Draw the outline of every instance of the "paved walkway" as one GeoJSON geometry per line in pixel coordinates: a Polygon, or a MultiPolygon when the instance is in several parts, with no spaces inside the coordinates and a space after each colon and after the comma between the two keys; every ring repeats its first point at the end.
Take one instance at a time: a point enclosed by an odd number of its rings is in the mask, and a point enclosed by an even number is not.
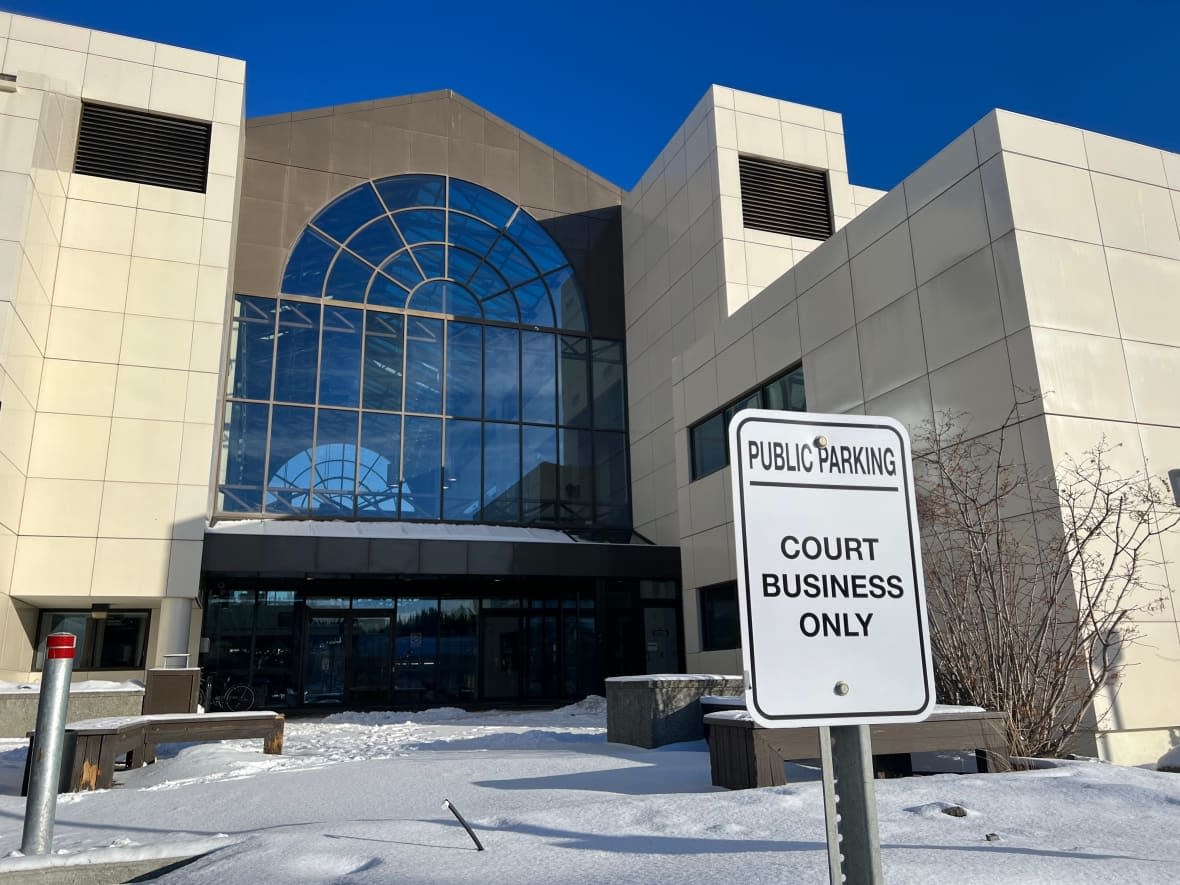
{"type": "Polygon", "coordinates": [[[0,885],[74,885],[122,885],[128,883],[148,882],[161,879],[168,873],[190,863],[196,857],[183,857],[102,864],[84,864],[46,868],[41,870],[23,870],[0,873],[0,885]]]}

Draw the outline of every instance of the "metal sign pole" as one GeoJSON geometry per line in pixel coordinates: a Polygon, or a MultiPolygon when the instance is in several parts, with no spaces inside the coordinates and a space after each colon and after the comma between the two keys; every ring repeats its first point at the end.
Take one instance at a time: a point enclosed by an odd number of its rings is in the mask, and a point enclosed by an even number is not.
{"type": "Polygon", "coordinates": [[[44,666],[39,697],[34,743],[31,749],[32,759],[21,850],[25,855],[43,855],[51,852],[57,796],[61,777],[61,767],[72,670],[75,653],[75,635],[67,633],[54,633],[47,636],[47,658],[44,666]]]}
{"type": "Polygon", "coordinates": [[[883,885],[869,726],[820,727],[820,742],[830,875],[831,885],[883,885]]]}

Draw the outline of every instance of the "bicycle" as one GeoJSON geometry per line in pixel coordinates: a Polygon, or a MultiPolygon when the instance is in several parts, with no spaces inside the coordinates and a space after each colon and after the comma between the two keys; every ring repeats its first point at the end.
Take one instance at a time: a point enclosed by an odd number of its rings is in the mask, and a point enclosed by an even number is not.
{"type": "Polygon", "coordinates": [[[219,677],[212,674],[203,678],[200,690],[204,708],[208,711],[240,712],[252,709],[255,703],[256,696],[252,687],[245,683],[235,683],[232,676],[219,677]],[[218,691],[217,682],[220,682],[222,690],[218,691]]]}

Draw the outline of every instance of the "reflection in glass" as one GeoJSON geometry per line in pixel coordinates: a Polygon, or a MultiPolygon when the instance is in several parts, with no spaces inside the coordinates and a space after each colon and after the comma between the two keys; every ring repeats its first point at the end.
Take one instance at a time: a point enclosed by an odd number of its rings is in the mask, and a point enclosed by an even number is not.
{"type": "Polygon", "coordinates": [[[311,456],[314,422],[313,409],[290,406],[274,406],[272,414],[271,442],[266,507],[269,512],[282,513],[295,513],[306,512],[309,506],[312,467],[311,456]]]}
{"type": "Polygon", "coordinates": [[[304,231],[293,250],[285,270],[281,289],[285,294],[315,296],[320,297],[329,265],[338,248],[316,232],[309,229],[304,231]]]}
{"type": "Polygon", "coordinates": [[[363,404],[365,408],[393,411],[401,409],[403,362],[403,316],[394,314],[369,313],[366,320],[364,363],[364,399],[363,404]]]}
{"type": "Polygon", "coordinates": [[[557,497],[557,430],[551,427],[538,427],[525,425],[522,429],[522,521],[527,524],[538,522],[554,522],[557,517],[556,503],[557,497]]]}
{"type": "Polygon", "coordinates": [[[556,423],[556,363],[555,352],[556,336],[545,333],[523,331],[522,335],[522,376],[525,382],[522,392],[523,404],[523,420],[528,422],[552,424],[556,423]]]}
{"type": "Polygon", "coordinates": [[[345,309],[327,306],[324,308],[320,376],[319,403],[325,405],[357,407],[358,406],[363,312],[359,310],[345,309]]]}
{"type": "Polygon", "coordinates": [[[413,316],[407,316],[406,392],[405,396],[406,410],[412,412],[440,414],[442,405],[443,329],[443,321],[413,316]]]}
{"type": "Polygon", "coordinates": [[[403,243],[387,217],[382,217],[368,225],[352,237],[346,245],[350,249],[371,264],[378,265],[401,248],[403,243]]]}
{"type": "Polygon", "coordinates": [[[357,413],[350,411],[320,409],[317,423],[312,510],[316,515],[329,515],[352,516],[355,508],[357,413]]]}
{"type": "Polygon", "coordinates": [[[337,256],[328,277],[324,292],[324,297],[339,300],[358,302],[363,302],[368,285],[374,269],[349,253],[341,251],[337,256]]]}
{"type": "Polygon", "coordinates": [[[384,213],[384,209],[371,185],[366,183],[355,188],[334,201],[312,219],[312,225],[341,243],[345,242],[353,232],[371,220],[384,213]]]}
{"type": "Polygon", "coordinates": [[[316,394],[316,365],[319,342],[320,306],[290,301],[279,301],[278,336],[275,375],[274,396],[276,400],[285,402],[314,403],[316,394]]]}
{"type": "Polygon", "coordinates": [[[364,517],[398,518],[398,493],[401,486],[400,477],[401,453],[401,415],[366,414],[362,415],[362,446],[359,459],[358,478],[358,515],[364,517]]]}
{"type": "Polygon", "coordinates": [[[477,421],[464,421],[451,419],[446,422],[446,437],[444,475],[443,483],[444,499],[443,518],[448,521],[474,521],[479,517],[481,478],[481,423],[477,421]]]}
{"type": "Polygon", "coordinates": [[[520,426],[516,424],[505,424],[489,422],[484,425],[483,457],[484,461],[483,499],[482,521],[516,523],[520,521],[521,472],[520,467],[520,426]]]}
{"type": "Polygon", "coordinates": [[[264,404],[230,403],[226,409],[221,458],[220,495],[220,510],[227,512],[260,512],[262,508],[262,493],[269,407],[264,404]]]}
{"type": "Polygon", "coordinates": [[[439,615],[437,601],[432,599],[398,599],[394,656],[395,660],[395,702],[401,705],[422,705],[434,701],[436,684],[436,662],[438,651],[439,615]]]}
{"type": "Polygon", "coordinates": [[[483,373],[482,368],[482,351],[483,329],[480,325],[452,322],[448,324],[447,343],[446,413],[450,416],[479,418],[481,414],[483,373]]]}
{"type": "Polygon", "coordinates": [[[625,395],[622,345],[617,342],[609,342],[594,340],[593,345],[593,357],[592,384],[594,396],[594,426],[599,429],[620,430],[625,429],[626,400],[625,395]]]}
{"type": "Polygon", "coordinates": [[[453,703],[473,700],[476,696],[477,632],[477,601],[472,599],[442,600],[439,630],[438,674],[437,687],[440,700],[453,703]]]}
{"type": "Polygon", "coordinates": [[[627,474],[627,437],[625,433],[607,432],[596,432],[594,436],[595,458],[594,472],[596,495],[596,520],[598,524],[614,527],[625,527],[629,520],[629,486],[627,474]]]}
{"type": "Polygon", "coordinates": [[[586,339],[561,335],[560,342],[561,355],[560,366],[560,422],[565,425],[582,426],[590,426],[589,376],[587,363],[588,347],[586,339]]]}
{"type": "Polygon", "coordinates": [[[230,362],[227,373],[230,395],[237,398],[254,399],[269,399],[275,335],[275,323],[276,303],[274,299],[237,296],[234,306],[235,313],[229,351],[230,362]]]}
{"type": "Polygon", "coordinates": [[[436,520],[440,518],[441,465],[441,421],[436,418],[406,416],[404,426],[404,482],[402,490],[401,513],[403,518],[415,520],[436,520]]]}
{"type": "Polygon", "coordinates": [[[590,506],[593,494],[593,476],[592,435],[589,431],[563,428],[560,432],[560,478],[559,493],[563,518],[579,524],[587,524],[591,522],[592,515],[590,506]]]}
{"type": "Polygon", "coordinates": [[[519,385],[520,381],[519,336],[518,330],[495,327],[487,327],[485,340],[484,391],[484,413],[486,418],[497,420],[519,420],[519,385]]]}

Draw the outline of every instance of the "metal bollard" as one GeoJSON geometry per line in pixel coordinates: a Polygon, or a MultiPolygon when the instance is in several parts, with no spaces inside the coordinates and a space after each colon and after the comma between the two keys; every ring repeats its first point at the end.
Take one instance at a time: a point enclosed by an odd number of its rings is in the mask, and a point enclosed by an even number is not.
{"type": "Polygon", "coordinates": [[[25,855],[43,855],[51,852],[57,796],[59,784],[72,669],[75,653],[76,636],[69,633],[54,633],[47,637],[47,659],[44,667],[39,698],[34,744],[21,850],[25,855]]]}

